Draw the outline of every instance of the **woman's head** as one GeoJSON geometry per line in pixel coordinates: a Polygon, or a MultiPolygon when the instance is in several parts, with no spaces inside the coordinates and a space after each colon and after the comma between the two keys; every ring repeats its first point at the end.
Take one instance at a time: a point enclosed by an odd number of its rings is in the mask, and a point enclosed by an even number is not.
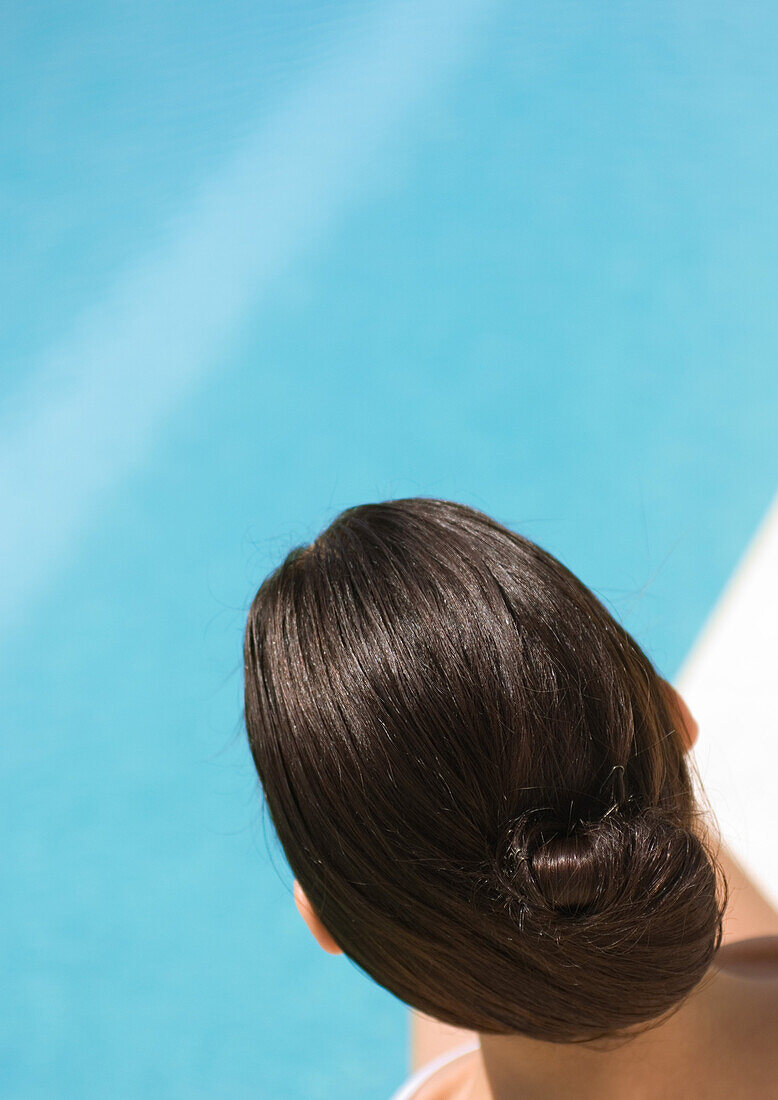
{"type": "Polygon", "coordinates": [[[378,983],[418,1010],[457,1027],[557,1041],[594,1039],[655,1019],[681,1002],[708,970],[721,939],[722,885],[701,826],[686,761],[678,707],[647,657],[590,591],[549,553],[480,512],[456,503],[426,497],[355,506],[341,513],[310,546],[294,548],[261,586],[250,610],[245,637],[245,712],[250,745],[275,829],[304,895],[335,943],[378,983]]]}

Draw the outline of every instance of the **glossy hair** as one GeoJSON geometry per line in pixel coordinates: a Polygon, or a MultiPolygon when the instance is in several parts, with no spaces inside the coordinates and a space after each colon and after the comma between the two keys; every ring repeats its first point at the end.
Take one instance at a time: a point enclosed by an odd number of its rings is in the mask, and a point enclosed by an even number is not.
{"type": "Polygon", "coordinates": [[[484,514],[456,502],[416,497],[346,508],[309,546],[295,547],[261,585],[251,607],[245,633],[245,716],[250,746],[275,829],[294,874],[332,938],[361,969],[407,1004],[448,1024],[488,1034],[518,1033],[555,1042],[583,1041],[633,1031],[677,1007],[706,974],[720,945],[726,886],[703,830],[684,751],[663,682],[640,647],[587,588],[548,552],[484,514]]]}

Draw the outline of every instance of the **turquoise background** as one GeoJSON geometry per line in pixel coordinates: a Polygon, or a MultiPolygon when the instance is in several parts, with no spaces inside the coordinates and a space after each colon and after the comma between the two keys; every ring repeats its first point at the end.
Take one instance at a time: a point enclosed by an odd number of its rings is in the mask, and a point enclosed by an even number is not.
{"type": "Polygon", "coordinates": [[[249,601],[267,570],[349,504],[400,496],[437,495],[476,505],[549,547],[605,598],[670,677],[676,672],[775,492],[777,459],[778,9],[768,3],[521,3],[120,2],[6,5],[0,17],[2,112],[0,488],[4,533],[0,630],[3,761],[0,773],[0,874],[4,897],[0,952],[0,1096],[23,1099],[128,1097],[383,1100],[407,1072],[407,1010],[346,961],[324,955],[309,936],[292,905],[290,877],[264,818],[241,727],[241,632],[249,601]]]}

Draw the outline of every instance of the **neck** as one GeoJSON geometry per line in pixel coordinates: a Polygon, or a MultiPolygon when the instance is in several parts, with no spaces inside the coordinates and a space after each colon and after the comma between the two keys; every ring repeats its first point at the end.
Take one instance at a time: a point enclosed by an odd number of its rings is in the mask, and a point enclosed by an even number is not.
{"type": "Polygon", "coordinates": [[[670,1091],[675,1096],[696,1053],[704,1050],[712,1035],[717,1034],[722,1008],[729,1000],[735,979],[717,966],[713,968],[681,1006],[661,1023],[626,1040],[606,1040],[583,1044],[563,1044],[543,1042],[518,1035],[499,1036],[480,1034],[481,1055],[467,1100],[542,1100],[574,1095],[579,1100],[615,1100],[626,1095],[635,1096],[656,1096],[661,1083],[673,1084],[670,1091]]]}

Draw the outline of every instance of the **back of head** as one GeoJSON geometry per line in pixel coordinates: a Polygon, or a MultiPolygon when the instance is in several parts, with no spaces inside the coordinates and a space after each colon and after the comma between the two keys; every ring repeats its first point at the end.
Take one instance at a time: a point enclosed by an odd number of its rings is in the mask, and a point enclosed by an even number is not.
{"type": "Polygon", "coordinates": [[[344,510],[311,545],[293,550],[261,586],[250,611],[245,636],[245,712],[250,744],[274,826],[294,873],[330,934],[355,963],[404,1002],[448,1024],[487,1033],[520,1033],[554,1042],[610,1036],[657,1018],[684,1000],[709,968],[721,939],[722,883],[700,827],[681,737],[674,726],[662,680],[635,641],[581,582],[547,552],[483,514],[458,503],[411,497],[344,510]]]}

